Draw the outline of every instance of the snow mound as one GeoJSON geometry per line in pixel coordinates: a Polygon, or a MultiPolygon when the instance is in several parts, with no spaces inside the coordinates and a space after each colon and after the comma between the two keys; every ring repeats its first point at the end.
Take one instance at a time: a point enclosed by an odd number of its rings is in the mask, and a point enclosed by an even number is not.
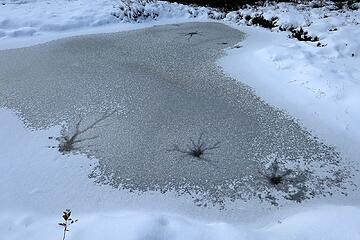
{"type": "Polygon", "coordinates": [[[115,18],[109,14],[113,9],[113,1],[109,0],[103,0],[85,1],[87,0],[71,1],[58,0],[50,1],[42,0],[32,1],[9,1],[0,6],[0,30],[3,34],[3,37],[16,37],[28,35],[37,35],[42,32],[47,32],[62,31],[87,27],[99,26],[117,22],[115,18]]]}
{"type": "MultiPolygon", "coordinates": [[[[115,212],[106,212],[86,214],[78,214],[74,210],[72,218],[79,220],[70,226],[66,239],[71,240],[96,240],[100,239],[151,240],[232,240],[315,240],[323,239],[330,240],[358,240],[360,236],[360,208],[348,206],[324,206],[309,210],[305,210],[279,219],[273,218],[272,222],[263,226],[256,224],[241,225],[232,223],[218,222],[208,222],[192,219],[187,216],[162,213],[130,212],[125,211],[115,212]]],[[[5,212],[0,217],[0,229],[5,240],[25,239],[35,240],[59,239],[62,235],[62,228],[56,224],[61,221],[61,213],[57,216],[42,216],[35,213],[15,213],[5,212]]]]}
{"type": "Polygon", "coordinates": [[[150,22],[154,20],[160,20],[175,19],[179,21],[193,18],[206,19],[209,15],[215,18],[217,17],[216,12],[204,7],[193,7],[180,4],[158,1],[96,0],[91,1],[85,0],[78,0],[74,1],[66,0],[29,0],[25,1],[11,0],[6,0],[0,6],[0,39],[12,38],[28,36],[37,36],[60,32],[66,32],[109,25],[118,25],[121,23],[150,22]]]}
{"type": "Polygon", "coordinates": [[[338,240],[336,239],[351,240],[360,238],[360,232],[359,228],[360,224],[360,209],[355,207],[345,206],[327,206],[301,212],[295,214],[268,226],[262,229],[265,233],[263,239],[274,240],[284,239],[292,240],[315,239],[338,240]]]}
{"type": "Polygon", "coordinates": [[[134,0],[136,1],[121,1],[115,6],[116,10],[111,14],[116,17],[123,22],[140,22],[173,18],[201,18],[206,19],[211,11],[210,9],[203,7],[193,7],[181,4],[165,2],[163,1],[152,1],[144,0],[140,1],[134,0]]]}

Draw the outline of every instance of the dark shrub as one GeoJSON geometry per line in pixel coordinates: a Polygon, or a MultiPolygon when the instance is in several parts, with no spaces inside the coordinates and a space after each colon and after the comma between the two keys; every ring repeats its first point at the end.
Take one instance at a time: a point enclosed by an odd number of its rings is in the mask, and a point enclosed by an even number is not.
{"type": "Polygon", "coordinates": [[[315,37],[309,35],[307,31],[303,30],[303,28],[299,28],[301,29],[292,29],[290,30],[292,34],[290,36],[291,38],[295,38],[299,40],[300,41],[306,41],[315,42],[319,41],[319,39],[316,35],[315,37]]]}
{"type": "MultiPolygon", "coordinates": [[[[263,0],[213,0],[167,0],[170,2],[176,2],[184,4],[193,4],[203,6],[208,6],[222,9],[227,11],[230,10],[238,10],[239,8],[240,7],[248,4],[249,5],[261,5],[265,3],[267,1],[263,0]]],[[[298,0],[276,0],[272,2],[298,2],[298,0]]]]}
{"type": "Polygon", "coordinates": [[[250,21],[251,20],[251,16],[250,15],[246,15],[245,18],[246,21],[250,21]]]}
{"type": "Polygon", "coordinates": [[[335,9],[338,10],[344,9],[357,10],[359,9],[359,5],[358,4],[360,1],[360,0],[345,0],[347,1],[341,0],[336,0],[332,1],[334,2],[335,9]]]}
{"type": "Polygon", "coordinates": [[[275,27],[276,27],[276,22],[278,19],[277,17],[273,17],[269,20],[266,19],[262,16],[264,15],[256,15],[256,16],[252,18],[251,22],[253,25],[257,25],[266,28],[271,29],[275,27]]]}
{"type": "Polygon", "coordinates": [[[237,10],[242,6],[249,4],[251,5],[256,4],[263,1],[245,0],[168,0],[171,2],[176,2],[184,4],[193,4],[202,6],[206,6],[218,8],[227,11],[233,10],[237,10]]]}

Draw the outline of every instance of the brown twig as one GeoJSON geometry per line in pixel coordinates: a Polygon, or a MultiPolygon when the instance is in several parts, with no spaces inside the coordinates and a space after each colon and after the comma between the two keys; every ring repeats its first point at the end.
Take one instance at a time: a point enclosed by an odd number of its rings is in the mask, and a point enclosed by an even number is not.
{"type": "Polygon", "coordinates": [[[75,147],[76,144],[81,142],[94,139],[98,137],[98,136],[89,137],[87,138],[79,139],[79,136],[83,134],[91,129],[95,128],[98,124],[106,119],[112,115],[117,111],[115,110],[110,112],[105,112],[100,118],[96,120],[88,126],[83,129],[81,129],[81,124],[83,120],[84,119],[80,116],[80,120],[76,123],[75,127],[75,131],[73,135],[69,136],[64,136],[56,139],[60,141],[60,142],[58,146],[59,151],[63,153],[68,153],[72,151],[79,149],[75,147]]]}

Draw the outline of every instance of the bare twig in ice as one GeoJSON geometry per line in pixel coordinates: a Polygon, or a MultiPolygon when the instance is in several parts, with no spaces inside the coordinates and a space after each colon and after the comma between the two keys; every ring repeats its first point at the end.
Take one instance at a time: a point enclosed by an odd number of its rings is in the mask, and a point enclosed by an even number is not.
{"type": "MultiPolygon", "coordinates": [[[[97,119],[92,123],[83,129],[81,129],[81,124],[83,120],[81,116],[75,126],[75,130],[73,134],[71,135],[67,135],[55,138],[59,141],[58,147],[57,145],[59,151],[64,154],[69,153],[73,151],[79,150],[79,149],[76,145],[81,142],[92,140],[98,137],[98,136],[89,137],[85,138],[80,138],[81,135],[94,128],[101,122],[105,120],[111,116],[117,111],[116,110],[109,112],[108,111],[103,114],[99,119],[97,119]]],[[[52,137],[49,138],[52,139],[52,137]]]]}
{"type": "Polygon", "coordinates": [[[174,152],[179,152],[184,154],[184,156],[191,156],[191,157],[208,163],[213,166],[216,166],[212,161],[204,157],[209,151],[214,150],[220,148],[220,143],[219,141],[212,145],[207,145],[202,139],[203,134],[200,134],[200,135],[197,141],[194,141],[194,140],[190,138],[190,140],[191,144],[187,144],[185,148],[181,149],[178,145],[174,145],[173,148],[172,148],[167,151],[174,152]]]}

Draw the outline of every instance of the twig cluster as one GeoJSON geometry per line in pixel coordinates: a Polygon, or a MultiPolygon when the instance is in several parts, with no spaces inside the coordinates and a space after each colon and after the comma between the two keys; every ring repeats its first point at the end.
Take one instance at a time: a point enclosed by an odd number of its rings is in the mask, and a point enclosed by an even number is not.
{"type": "Polygon", "coordinates": [[[274,162],[272,162],[270,167],[269,168],[270,172],[265,172],[259,171],[259,172],[271,185],[276,186],[282,184],[286,179],[286,177],[292,173],[292,171],[288,169],[286,169],[283,171],[280,170],[279,164],[276,159],[274,162]]]}
{"type": "Polygon", "coordinates": [[[189,156],[198,160],[204,161],[210,164],[211,165],[215,166],[215,164],[209,159],[205,158],[205,154],[209,154],[209,151],[214,150],[220,148],[220,143],[218,140],[215,144],[209,145],[207,145],[202,139],[203,134],[200,134],[200,135],[197,141],[194,141],[191,137],[190,140],[190,144],[186,144],[186,148],[181,148],[177,145],[174,145],[173,148],[167,150],[173,153],[173,151],[182,153],[184,157],[185,156],[189,156]]]}
{"type": "MultiPolygon", "coordinates": [[[[101,117],[97,119],[92,123],[83,129],[81,129],[81,124],[83,120],[84,119],[80,116],[79,120],[76,124],[74,133],[70,135],[67,135],[55,138],[55,139],[59,141],[59,143],[57,147],[59,151],[60,152],[64,154],[79,150],[81,149],[77,146],[78,143],[94,139],[98,137],[99,136],[94,136],[86,138],[80,138],[80,136],[92,129],[98,126],[98,124],[108,118],[116,112],[116,110],[109,112],[108,111],[104,113],[101,117]]],[[[50,140],[54,137],[49,137],[50,140]]]]}
{"type": "Polygon", "coordinates": [[[188,37],[187,39],[190,43],[191,38],[195,35],[201,35],[203,34],[197,31],[193,31],[195,32],[189,32],[183,35],[186,37],[188,37]]]}

